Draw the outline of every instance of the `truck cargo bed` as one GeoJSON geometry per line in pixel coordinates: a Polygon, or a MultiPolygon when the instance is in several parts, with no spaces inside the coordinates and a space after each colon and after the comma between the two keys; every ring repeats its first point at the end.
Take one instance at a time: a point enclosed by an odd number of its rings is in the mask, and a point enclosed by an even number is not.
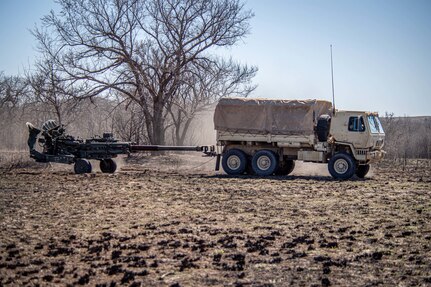
{"type": "Polygon", "coordinates": [[[277,100],[255,99],[233,98],[225,98],[220,100],[215,110],[214,119],[215,130],[239,134],[268,135],[297,136],[308,137],[314,134],[314,128],[317,118],[323,114],[330,114],[332,106],[330,102],[321,100],[277,100]]]}

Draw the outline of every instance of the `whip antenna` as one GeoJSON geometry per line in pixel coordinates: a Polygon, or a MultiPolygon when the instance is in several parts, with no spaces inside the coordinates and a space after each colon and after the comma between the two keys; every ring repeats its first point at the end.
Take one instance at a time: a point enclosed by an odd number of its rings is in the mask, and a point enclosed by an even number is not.
{"type": "Polygon", "coordinates": [[[333,68],[333,64],[332,47],[332,43],[330,46],[331,65],[331,70],[332,86],[332,97],[333,111],[333,115],[335,115],[335,102],[334,87],[334,83],[333,68]]]}

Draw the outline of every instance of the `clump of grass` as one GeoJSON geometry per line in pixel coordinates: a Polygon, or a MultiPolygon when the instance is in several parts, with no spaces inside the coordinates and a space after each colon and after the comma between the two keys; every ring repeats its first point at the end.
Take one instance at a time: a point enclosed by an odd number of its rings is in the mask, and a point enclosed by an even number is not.
{"type": "Polygon", "coordinates": [[[0,170],[4,172],[10,171],[15,169],[41,167],[41,166],[37,164],[34,160],[29,157],[28,151],[17,151],[9,150],[11,151],[5,150],[1,150],[0,153],[0,170]]]}

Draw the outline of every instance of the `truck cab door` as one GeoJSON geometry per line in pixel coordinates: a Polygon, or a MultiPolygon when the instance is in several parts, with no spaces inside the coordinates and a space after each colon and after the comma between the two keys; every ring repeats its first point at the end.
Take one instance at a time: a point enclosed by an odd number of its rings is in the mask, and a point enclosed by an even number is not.
{"type": "Polygon", "coordinates": [[[368,137],[368,133],[366,132],[366,128],[365,121],[364,117],[360,115],[361,116],[351,116],[348,118],[348,122],[347,126],[348,130],[348,136],[349,142],[351,142],[355,147],[360,148],[365,148],[367,143],[368,137]]]}

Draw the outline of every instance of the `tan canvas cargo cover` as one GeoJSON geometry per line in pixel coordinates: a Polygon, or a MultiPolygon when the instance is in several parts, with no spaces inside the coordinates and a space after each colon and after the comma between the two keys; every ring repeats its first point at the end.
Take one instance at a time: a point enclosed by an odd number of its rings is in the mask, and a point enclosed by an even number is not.
{"type": "Polygon", "coordinates": [[[239,133],[272,134],[301,135],[309,135],[314,133],[315,120],[322,114],[331,114],[332,102],[320,100],[278,100],[256,99],[232,98],[221,98],[216,107],[214,117],[215,130],[239,133]]]}

